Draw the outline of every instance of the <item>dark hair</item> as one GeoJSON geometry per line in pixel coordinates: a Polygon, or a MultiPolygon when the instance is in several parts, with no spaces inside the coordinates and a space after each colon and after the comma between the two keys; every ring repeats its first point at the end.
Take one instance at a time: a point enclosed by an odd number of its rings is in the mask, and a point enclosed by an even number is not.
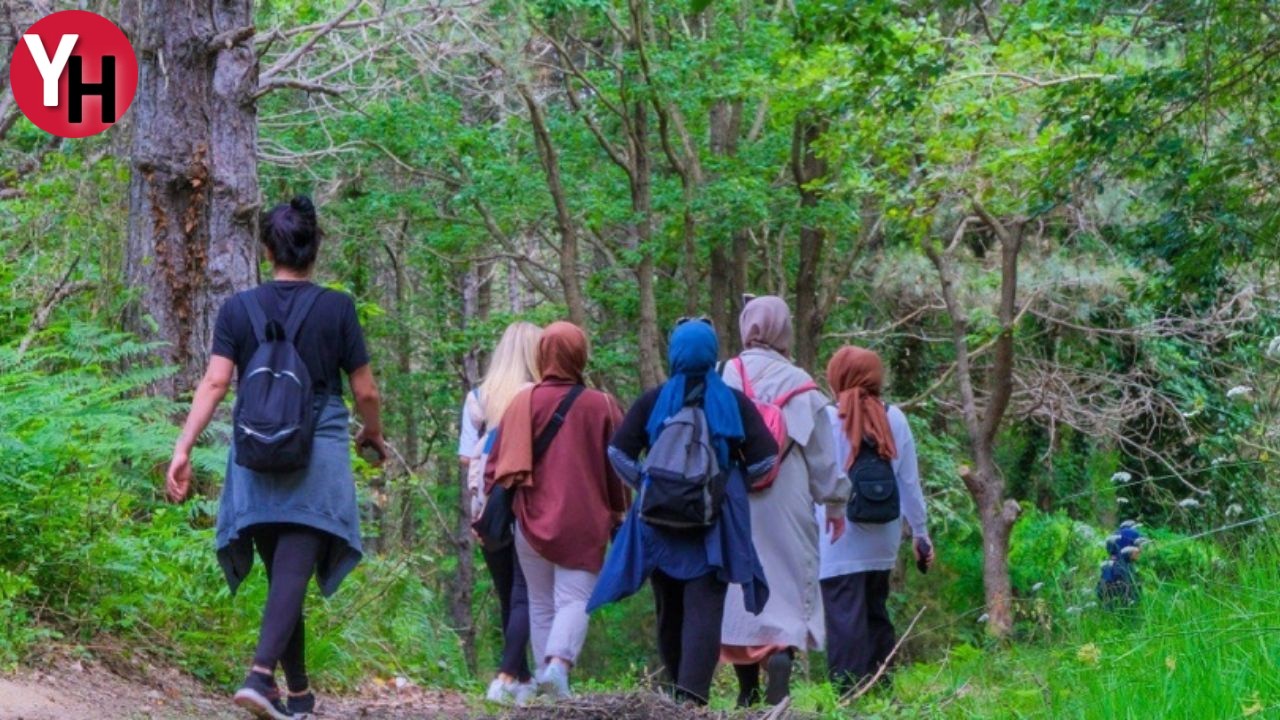
{"type": "Polygon", "coordinates": [[[281,203],[272,208],[263,215],[261,222],[261,240],[270,250],[276,265],[295,270],[308,270],[317,258],[320,235],[317,225],[315,208],[310,198],[304,195],[297,195],[287,204],[281,203]]]}

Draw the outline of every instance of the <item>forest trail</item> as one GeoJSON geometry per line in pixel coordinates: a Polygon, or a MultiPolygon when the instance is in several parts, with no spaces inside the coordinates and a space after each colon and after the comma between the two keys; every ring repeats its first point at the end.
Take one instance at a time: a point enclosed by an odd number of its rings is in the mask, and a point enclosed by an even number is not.
{"type": "MultiPolygon", "coordinates": [[[[190,677],[175,671],[154,671],[145,677],[133,668],[123,674],[101,664],[58,658],[41,669],[24,669],[12,674],[0,676],[0,720],[244,720],[248,715],[230,705],[229,696],[212,693],[190,677]]],[[[399,690],[392,684],[371,683],[367,689],[355,695],[336,698],[321,697],[320,717],[389,720],[401,718],[466,718],[478,714],[462,694],[422,689],[410,684],[399,690]]]]}

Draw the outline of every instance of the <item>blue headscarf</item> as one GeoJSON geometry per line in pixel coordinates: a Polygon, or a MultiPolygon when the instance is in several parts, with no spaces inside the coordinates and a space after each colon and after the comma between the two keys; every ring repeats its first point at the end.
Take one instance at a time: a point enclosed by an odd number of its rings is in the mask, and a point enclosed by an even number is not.
{"type": "Polygon", "coordinates": [[[689,381],[704,378],[703,408],[721,468],[729,467],[729,441],[743,439],[745,434],[737,401],[732,392],[715,370],[719,349],[718,339],[713,328],[702,321],[690,321],[677,326],[671,334],[669,346],[669,358],[671,377],[662,388],[646,425],[651,443],[655,442],[666,420],[677,413],[685,404],[686,389],[689,381]]]}

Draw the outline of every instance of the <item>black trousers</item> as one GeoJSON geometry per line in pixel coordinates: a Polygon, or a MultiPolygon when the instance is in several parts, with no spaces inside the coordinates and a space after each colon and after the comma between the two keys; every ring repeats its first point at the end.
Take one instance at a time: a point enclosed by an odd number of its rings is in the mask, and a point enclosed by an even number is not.
{"type": "Polygon", "coordinates": [[[305,632],[303,609],[307,585],[315,571],[321,555],[328,545],[324,533],[305,526],[285,524],[264,524],[252,527],[254,543],[267,573],[269,588],[253,664],[275,671],[277,663],[283,668],[289,689],[298,693],[309,685],[305,662],[305,632]]]}
{"type": "Polygon", "coordinates": [[[678,580],[656,570],[650,580],[654,592],[658,629],[658,650],[670,682],[674,684],[676,697],[702,704],[708,703],[712,681],[720,653],[721,630],[727,586],[712,573],[687,581],[678,580]]]}
{"type": "Polygon", "coordinates": [[[895,633],[886,606],[890,583],[890,571],[873,571],[845,575],[822,580],[821,585],[825,615],[828,672],[830,680],[843,694],[862,681],[871,677],[888,658],[895,644],[895,633]]]}
{"type": "Polygon", "coordinates": [[[499,671],[515,678],[520,682],[527,682],[533,679],[527,656],[530,642],[529,608],[527,586],[516,555],[514,543],[501,549],[490,551],[482,548],[482,554],[494,584],[499,599],[503,634],[503,647],[499,671]]]}

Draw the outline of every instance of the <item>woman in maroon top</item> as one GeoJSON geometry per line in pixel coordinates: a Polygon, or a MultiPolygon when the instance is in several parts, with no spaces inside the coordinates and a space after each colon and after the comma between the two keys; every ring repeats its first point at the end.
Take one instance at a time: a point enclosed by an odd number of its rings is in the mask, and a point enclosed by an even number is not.
{"type": "Polygon", "coordinates": [[[539,691],[558,699],[569,696],[568,675],[584,643],[588,624],[586,605],[600,571],[609,539],[628,507],[629,495],[607,459],[607,446],[623,414],[613,396],[596,390],[583,390],[563,414],[563,423],[542,456],[533,458],[533,446],[573,388],[584,384],[583,374],[589,354],[586,336],[576,325],[560,321],[545,329],[539,344],[539,365],[544,380],[515,397],[503,418],[486,473],[493,482],[515,489],[513,508],[517,519],[516,548],[528,587],[531,633],[539,691]]]}

